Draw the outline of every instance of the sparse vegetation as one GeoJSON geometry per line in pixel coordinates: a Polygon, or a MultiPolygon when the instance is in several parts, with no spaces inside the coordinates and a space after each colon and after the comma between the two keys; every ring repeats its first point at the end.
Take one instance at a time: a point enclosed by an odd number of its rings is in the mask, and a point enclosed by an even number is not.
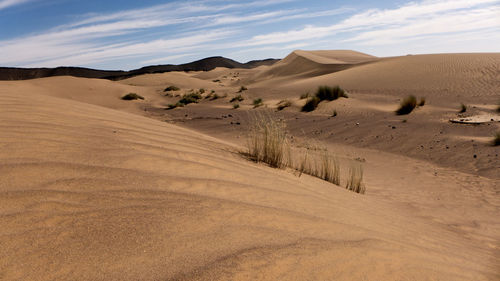
{"type": "Polygon", "coordinates": [[[263,105],[263,100],[261,98],[257,98],[253,100],[254,109],[255,108],[256,108],[263,105]]]}
{"type": "Polygon", "coordinates": [[[241,106],[237,103],[233,104],[233,109],[237,109],[241,106]]]}
{"type": "Polygon", "coordinates": [[[253,160],[257,162],[263,162],[268,164],[272,167],[281,168],[285,166],[285,152],[287,151],[289,144],[286,135],[286,126],[284,122],[277,120],[269,115],[264,114],[260,114],[253,117],[249,131],[250,131],[247,143],[248,151],[248,156],[253,160]]]}
{"type": "Polygon", "coordinates": [[[202,94],[206,93],[205,92],[205,90],[206,89],[203,88],[199,89],[199,93],[202,94]]]}
{"type": "Polygon", "coordinates": [[[310,97],[310,93],[308,92],[303,94],[300,96],[300,99],[305,99],[309,97],[310,97]]]}
{"type": "Polygon", "coordinates": [[[332,101],[342,97],[346,97],[347,99],[347,96],[344,90],[338,86],[331,87],[325,86],[320,86],[317,91],[316,93],[316,97],[318,97],[321,101],[325,100],[332,101]]]}
{"type": "Polygon", "coordinates": [[[302,108],[302,111],[305,112],[310,112],[315,110],[319,104],[320,103],[320,99],[318,97],[314,96],[309,98],[308,99],[305,104],[302,108]]]}
{"type": "Polygon", "coordinates": [[[315,95],[316,96],[310,97],[308,93],[306,95],[302,95],[300,99],[309,97],[302,109],[303,112],[310,112],[315,110],[321,101],[327,100],[328,101],[332,101],[342,97],[349,98],[344,89],[337,86],[332,87],[324,86],[319,86],[315,95]]]}
{"type": "Polygon", "coordinates": [[[212,82],[217,83],[222,81],[219,79],[214,79],[216,80],[212,80],[212,82]]]}
{"type": "Polygon", "coordinates": [[[244,97],[240,94],[234,97],[230,100],[231,103],[236,101],[240,102],[244,100],[244,97]]]}
{"type": "Polygon", "coordinates": [[[286,108],[291,106],[293,104],[288,100],[284,100],[280,101],[277,105],[277,110],[280,111],[286,108]]]}
{"type": "Polygon", "coordinates": [[[141,96],[135,93],[130,93],[126,95],[121,98],[123,100],[137,100],[139,99],[144,100],[144,97],[141,96]]]}
{"type": "Polygon", "coordinates": [[[462,103],[461,106],[460,111],[459,109],[459,113],[465,113],[467,110],[467,106],[466,105],[462,103]]]}
{"type": "Polygon", "coordinates": [[[175,104],[169,104],[167,107],[167,109],[173,109],[177,107],[183,107],[189,104],[194,103],[198,103],[199,100],[203,98],[202,97],[200,93],[196,92],[191,92],[193,93],[185,94],[184,94],[182,98],[175,104]]]}
{"type": "Polygon", "coordinates": [[[172,85],[172,86],[167,87],[164,91],[164,92],[173,91],[178,91],[181,89],[177,87],[172,85]]]}
{"type": "Polygon", "coordinates": [[[332,114],[332,117],[336,117],[338,114],[336,110],[334,110],[332,114]]]}
{"type": "MultiPolygon", "coordinates": [[[[244,154],[254,161],[259,162],[264,162],[275,168],[283,168],[288,167],[298,171],[300,176],[304,173],[319,178],[340,186],[340,165],[338,160],[325,148],[315,146],[311,147],[307,146],[306,150],[294,150],[294,152],[300,151],[297,155],[292,154],[292,148],[287,136],[286,123],[281,119],[272,118],[272,114],[258,111],[250,121],[250,127],[247,142],[247,152],[244,154]],[[295,164],[293,159],[298,160],[295,164]]],[[[359,193],[364,193],[366,189],[362,182],[363,172],[361,164],[357,164],[351,168],[350,177],[347,181],[346,189],[359,193]]]]}
{"type": "Polygon", "coordinates": [[[425,105],[426,101],[425,97],[421,97],[420,101],[418,102],[418,106],[421,107],[423,107],[425,105]]]}
{"type": "Polygon", "coordinates": [[[244,86],[241,86],[238,92],[239,93],[243,93],[241,92],[245,91],[249,89],[244,86]]]}
{"type": "Polygon", "coordinates": [[[500,131],[498,132],[496,132],[494,136],[493,143],[494,146],[499,146],[500,144],[500,131]]]}
{"type": "Polygon", "coordinates": [[[362,166],[357,164],[353,164],[349,171],[349,177],[346,184],[346,189],[357,193],[364,194],[366,190],[366,188],[362,182],[363,178],[363,170],[362,166]]]}
{"type": "Polygon", "coordinates": [[[417,100],[415,96],[411,95],[401,101],[400,107],[396,112],[397,115],[405,115],[410,113],[413,111],[417,104],[417,100]]]}
{"type": "Polygon", "coordinates": [[[193,103],[197,103],[202,97],[200,93],[194,92],[196,93],[185,94],[179,102],[180,103],[187,105],[193,103]]]}

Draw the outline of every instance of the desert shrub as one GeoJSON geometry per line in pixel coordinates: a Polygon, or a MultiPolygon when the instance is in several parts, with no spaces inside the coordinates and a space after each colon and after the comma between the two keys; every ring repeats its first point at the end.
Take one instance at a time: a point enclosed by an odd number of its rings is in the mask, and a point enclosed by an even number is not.
{"type": "Polygon", "coordinates": [[[263,100],[261,98],[257,98],[253,100],[254,109],[255,108],[256,108],[263,105],[263,100]]]}
{"type": "Polygon", "coordinates": [[[338,114],[336,110],[333,110],[332,115],[332,117],[336,117],[338,114]]]}
{"type": "Polygon", "coordinates": [[[305,112],[310,112],[316,109],[320,102],[320,99],[317,97],[310,97],[306,102],[304,106],[302,107],[302,111],[305,112]]]}
{"type": "Polygon", "coordinates": [[[186,105],[183,103],[178,102],[175,104],[168,104],[166,109],[169,110],[174,109],[178,107],[183,107],[186,105]]]}
{"type": "Polygon", "coordinates": [[[363,194],[365,193],[366,189],[365,185],[362,183],[363,177],[363,169],[361,165],[355,164],[350,168],[349,173],[349,178],[347,179],[346,188],[347,189],[354,192],[358,193],[363,194]]]}
{"type": "Polygon", "coordinates": [[[284,167],[286,163],[285,158],[287,150],[289,146],[287,139],[286,126],[284,122],[271,117],[269,114],[258,114],[253,117],[250,124],[249,133],[247,141],[248,155],[251,159],[257,162],[263,162],[269,164],[271,167],[280,168],[284,167]]]}
{"type": "Polygon", "coordinates": [[[244,98],[241,94],[239,95],[238,95],[234,97],[230,100],[230,102],[234,102],[236,101],[240,102],[244,100],[244,98]]]}
{"type": "Polygon", "coordinates": [[[396,112],[397,115],[405,115],[411,113],[416,106],[417,105],[417,101],[415,96],[411,95],[401,101],[400,107],[396,112]]]}
{"type": "Polygon", "coordinates": [[[500,144],[500,132],[496,132],[494,136],[493,143],[494,146],[499,146],[500,144]]]}
{"type": "Polygon", "coordinates": [[[310,93],[308,92],[303,94],[300,96],[300,99],[305,99],[309,97],[310,97],[310,93]]]}
{"type": "Polygon", "coordinates": [[[123,100],[137,100],[139,99],[144,100],[144,97],[141,96],[135,93],[130,93],[126,95],[121,98],[123,100]]]}
{"type": "Polygon", "coordinates": [[[316,93],[316,97],[321,101],[325,100],[332,101],[337,99],[341,97],[347,97],[345,90],[344,90],[338,86],[331,87],[325,86],[320,86],[317,91],[316,93]]]}
{"type": "Polygon", "coordinates": [[[219,79],[214,79],[216,80],[212,80],[212,82],[217,83],[222,81],[219,79]]]}
{"type": "Polygon", "coordinates": [[[459,113],[465,113],[467,110],[467,106],[466,105],[462,103],[461,106],[460,111],[459,109],[459,113]]]}
{"type": "Polygon", "coordinates": [[[233,104],[233,109],[237,109],[241,107],[240,106],[238,103],[234,103],[236,104],[233,104]]]}
{"type": "Polygon", "coordinates": [[[191,103],[197,103],[202,97],[200,93],[195,93],[197,92],[193,93],[185,94],[182,98],[178,103],[180,103],[186,105],[190,104],[191,103]]]}
{"type": "Polygon", "coordinates": [[[205,90],[206,89],[203,88],[199,89],[199,93],[202,94],[206,93],[205,92],[205,90]]]}
{"type": "Polygon", "coordinates": [[[280,101],[277,105],[277,110],[280,111],[286,108],[291,106],[293,104],[288,100],[284,100],[280,101]]]}
{"type": "Polygon", "coordinates": [[[172,85],[172,86],[167,87],[164,91],[164,92],[171,91],[178,91],[181,89],[177,87],[172,85]]]}
{"type": "Polygon", "coordinates": [[[240,93],[247,90],[249,89],[244,86],[241,86],[238,92],[240,93]]]}
{"type": "Polygon", "coordinates": [[[418,106],[419,106],[421,107],[425,105],[426,101],[425,97],[421,97],[420,101],[418,102],[418,106]]]}

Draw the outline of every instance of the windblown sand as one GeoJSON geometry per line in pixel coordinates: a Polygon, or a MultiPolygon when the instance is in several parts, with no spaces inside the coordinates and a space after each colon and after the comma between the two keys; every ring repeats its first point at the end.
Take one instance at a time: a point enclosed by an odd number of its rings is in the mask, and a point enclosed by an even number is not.
{"type": "Polygon", "coordinates": [[[216,69],[210,72],[144,75],[117,82],[103,80],[63,77],[0,83],[0,280],[500,280],[500,150],[490,144],[492,133],[500,129],[499,122],[486,122],[478,125],[452,124],[448,119],[457,118],[460,102],[469,104],[468,115],[494,114],[499,97],[500,54],[427,55],[392,58],[377,58],[350,51],[298,51],[274,65],[248,70],[216,69]],[[355,159],[364,163],[367,194],[360,195],[312,177],[251,162],[240,156],[253,100],[259,96],[270,109],[283,99],[290,99],[294,105],[275,114],[285,119],[297,146],[309,141],[322,142],[340,157],[344,168],[355,159]],[[321,104],[316,112],[300,113],[300,95],[323,84],[340,84],[348,90],[350,98],[321,104]],[[163,109],[180,97],[165,97],[163,89],[171,84],[180,87],[179,95],[194,89],[215,90],[222,98],[171,110],[163,109]],[[393,115],[401,99],[410,94],[426,98],[426,105],[407,116],[393,115]],[[248,86],[240,109],[233,110],[230,100],[242,85],[248,86]],[[145,97],[145,101],[122,101],[119,97],[133,91],[145,97]],[[339,116],[331,117],[334,108],[339,116]]]}

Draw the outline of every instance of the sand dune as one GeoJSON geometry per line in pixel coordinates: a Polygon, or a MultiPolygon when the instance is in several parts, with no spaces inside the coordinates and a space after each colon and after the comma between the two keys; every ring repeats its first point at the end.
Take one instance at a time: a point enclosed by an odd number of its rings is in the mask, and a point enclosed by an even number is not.
{"type": "Polygon", "coordinates": [[[285,58],[266,69],[256,74],[256,75],[253,79],[256,81],[277,77],[289,76],[310,77],[339,71],[347,69],[355,65],[376,60],[377,58],[369,55],[353,51],[306,51],[298,50],[293,52],[285,58]]]}
{"type": "Polygon", "coordinates": [[[500,278],[499,263],[500,203],[498,179],[494,175],[498,162],[494,147],[469,142],[471,138],[480,138],[499,126],[497,122],[474,127],[459,127],[441,120],[456,113],[446,112],[446,98],[466,94],[469,81],[485,86],[466,99],[488,104],[470,111],[489,111],[498,86],[494,82],[498,55],[445,55],[380,59],[367,64],[360,64],[366,56],[351,53],[340,58],[333,52],[298,53],[311,64],[359,64],[344,71],[312,77],[308,74],[299,79],[292,64],[282,68],[286,75],[274,79],[272,75],[250,83],[260,73],[273,70],[273,65],[250,70],[217,69],[207,73],[170,73],[139,76],[118,82],[70,77],[57,77],[15,82],[0,82],[0,249],[0,280],[496,280],[500,278]],[[268,106],[278,99],[293,99],[295,105],[279,113],[288,123],[298,142],[310,136],[322,141],[344,161],[362,158],[366,173],[367,195],[359,195],[315,178],[250,162],[240,155],[252,100],[262,96],[268,106]],[[340,82],[351,91],[351,98],[322,104],[317,112],[300,114],[298,95],[320,83],[331,84],[340,82]],[[213,101],[208,100],[170,111],[163,109],[176,98],[164,97],[163,88],[173,84],[182,87],[180,94],[195,88],[213,89],[229,96],[213,101]],[[405,124],[390,111],[399,97],[418,90],[418,79],[430,103],[408,117],[405,124]],[[229,100],[243,84],[248,86],[241,109],[233,110],[229,100]],[[471,159],[470,152],[480,155],[471,165],[490,171],[491,176],[482,176],[478,170],[450,165],[447,161],[460,165],[471,159]],[[121,101],[120,97],[131,90],[145,96],[145,101],[121,101]],[[436,149],[415,149],[421,140],[429,141],[436,149]],[[458,92],[433,96],[444,86],[458,92]],[[340,115],[332,119],[330,111],[336,107],[340,115]],[[452,150],[437,148],[448,144],[452,150]],[[442,82],[433,77],[442,74],[442,82]]]}

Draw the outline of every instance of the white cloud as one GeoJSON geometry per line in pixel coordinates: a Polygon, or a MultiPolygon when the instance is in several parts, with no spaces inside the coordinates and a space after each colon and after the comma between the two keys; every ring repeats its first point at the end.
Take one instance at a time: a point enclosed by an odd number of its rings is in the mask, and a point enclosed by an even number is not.
{"type": "Polygon", "coordinates": [[[327,26],[316,26],[310,25],[303,28],[254,36],[249,40],[239,43],[241,47],[250,46],[269,45],[281,43],[301,42],[315,39],[331,37],[338,33],[357,32],[359,33],[344,42],[354,41],[370,44],[383,44],[416,36],[430,34],[465,31],[485,28],[500,27],[498,7],[483,7],[483,5],[498,3],[500,0],[475,0],[433,1],[414,2],[395,9],[387,10],[371,10],[356,14],[338,23],[327,26]]]}
{"type": "Polygon", "coordinates": [[[33,0],[0,0],[0,10],[8,8],[12,6],[19,5],[33,0]]]}

